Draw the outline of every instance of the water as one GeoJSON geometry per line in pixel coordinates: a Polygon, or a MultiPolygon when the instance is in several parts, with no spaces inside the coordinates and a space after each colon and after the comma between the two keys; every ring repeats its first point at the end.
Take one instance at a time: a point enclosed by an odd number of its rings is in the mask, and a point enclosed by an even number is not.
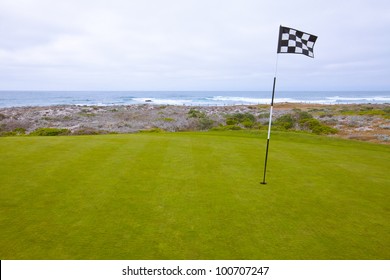
{"type": "MultiPolygon", "coordinates": [[[[118,105],[145,104],[172,105],[189,105],[212,106],[264,104],[270,104],[271,98],[271,92],[267,91],[0,91],[0,107],[39,106],[62,105],[93,105],[97,106],[118,105]]],[[[334,104],[368,103],[379,104],[390,103],[390,91],[307,91],[303,92],[295,91],[283,91],[275,93],[275,102],[334,104]]]]}

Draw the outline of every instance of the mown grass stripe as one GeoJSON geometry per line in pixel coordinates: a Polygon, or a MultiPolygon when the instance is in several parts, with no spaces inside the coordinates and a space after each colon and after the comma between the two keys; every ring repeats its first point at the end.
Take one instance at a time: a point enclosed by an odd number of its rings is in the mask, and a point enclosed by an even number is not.
{"type": "Polygon", "coordinates": [[[365,259],[388,259],[390,239],[389,215],[390,179],[388,175],[389,150],[387,146],[339,140],[294,133],[275,133],[271,141],[268,184],[260,185],[265,143],[263,134],[243,132],[212,132],[208,133],[188,133],[113,135],[69,137],[12,137],[0,139],[0,185],[2,193],[0,200],[0,258],[5,259],[365,259]]]}

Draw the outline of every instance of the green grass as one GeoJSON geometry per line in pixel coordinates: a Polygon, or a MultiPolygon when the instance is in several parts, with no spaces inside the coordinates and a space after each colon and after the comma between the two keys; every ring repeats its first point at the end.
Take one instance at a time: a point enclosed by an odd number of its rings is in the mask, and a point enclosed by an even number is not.
{"type": "Polygon", "coordinates": [[[342,140],[297,133],[272,133],[266,186],[261,184],[266,140],[265,135],[242,131],[199,133],[147,133],[128,135],[70,136],[56,137],[14,137],[0,138],[0,259],[390,259],[390,146],[342,140]]]}

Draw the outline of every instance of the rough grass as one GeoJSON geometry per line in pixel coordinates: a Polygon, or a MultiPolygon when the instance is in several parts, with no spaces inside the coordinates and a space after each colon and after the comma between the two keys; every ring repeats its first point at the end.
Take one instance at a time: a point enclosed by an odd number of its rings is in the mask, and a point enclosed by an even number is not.
{"type": "Polygon", "coordinates": [[[0,138],[0,259],[390,259],[390,180],[389,175],[390,147],[386,146],[293,133],[274,133],[271,139],[267,180],[267,185],[261,185],[265,147],[265,135],[240,131],[230,132],[188,133],[155,133],[149,134],[52,137],[16,137],[0,138]]]}

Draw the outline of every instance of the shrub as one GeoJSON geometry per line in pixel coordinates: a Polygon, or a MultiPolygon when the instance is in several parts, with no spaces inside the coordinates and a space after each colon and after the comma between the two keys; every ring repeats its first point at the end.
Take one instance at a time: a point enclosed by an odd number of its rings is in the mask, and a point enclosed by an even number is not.
{"type": "Polygon", "coordinates": [[[243,129],[239,126],[235,125],[224,125],[226,126],[221,125],[217,127],[214,127],[210,130],[216,131],[220,131],[235,130],[239,130],[243,129]]]}
{"type": "Polygon", "coordinates": [[[64,116],[63,119],[64,121],[68,121],[72,120],[72,117],[67,115],[68,116],[64,116]]]}
{"type": "Polygon", "coordinates": [[[175,120],[175,119],[167,117],[160,119],[165,122],[174,122],[175,120]]]}
{"type": "Polygon", "coordinates": [[[199,128],[202,130],[207,130],[213,127],[214,121],[206,116],[199,118],[199,128]]]}
{"type": "Polygon", "coordinates": [[[198,119],[197,124],[198,129],[203,130],[207,130],[213,127],[214,123],[214,121],[208,117],[205,113],[195,109],[191,108],[188,113],[189,118],[194,118],[198,119]]]}
{"type": "Polygon", "coordinates": [[[302,111],[298,109],[299,110],[295,110],[295,116],[294,116],[296,120],[313,119],[313,117],[310,113],[302,111]]]}
{"type": "Polygon", "coordinates": [[[251,128],[255,125],[256,121],[256,117],[253,114],[249,113],[234,113],[236,114],[228,115],[226,119],[226,124],[229,125],[236,125],[241,124],[245,127],[247,128],[251,128]]]}
{"type": "Polygon", "coordinates": [[[164,132],[166,131],[158,127],[155,127],[153,128],[141,130],[138,132],[143,133],[159,133],[164,132]]]}
{"type": "Polygon", "coordinates": [[[321,123],[316,119],[312,118],[313,119],[304,119],[300,121],[300,125],[305,129],[309,130],[316,134],[333,134],[337,133],[337,129],[330,127],[321,123]]]}
{"type": "Polygon", "coordinates": [[[24,128],[17,128],[13,130],[13,134],[14,133],[17,135],[25,135],[26,131],[26,129],[24,128]]]}
{"type": "Polygon", "coordinates": [[[269,119],[269,113],[262,113],[258,115],[259,120],[260,119],[264,119],[265,118],[269,119]]]}
{"type": "Polygon", "coordinates": [[[257,121],[256,120],[256,118],[253,114],[249,113],[236,113],[228,116],[229,119],[233,119],[237,121],[237,123],[242,123],[244,121],[249,120],[253,122],[257,121]]]}
{"type": "Polygon", "coordinates": [[[73,131],[72,135],[93,135],[106,134],[110,134],[111,132],[103,130],[98,130],[93,128],[87,127],[83,127],[85,128],[76,129],[78,130],[73,131]]]}
{"type": "Polygon", "coordinates": [[[16,136],[25,135],[26,129],[22,128],[17,128],[11,131],[6,131],[0,132],[0,136],[16,136]]]}
{"type": "Polygon", "coordinates": [[[90,112],[84,113],[82,112],[78,114],[81,116],[91,118],[89,117],[94,117],[97,115],[94,113],[88,113],[90,112]]]}
{"type": "Polygon", "coordinates": [[[70,130],[69,129],[51,128],[38,128],[29,134],[29,135],[34,136],[57,136],[68,135],[70,134],[70,130]]]}
{"type": "Polygon", "coordinates": [[[230,117],[226,119],[226,125],[234,125],[238,124],[237,120],[233,118],[230,118],[230,117]]]}
{"type": "Polygon", "coordinates": [[[287,130],[293,128],[294,124],[294,121],[291,114],[287,114],[282,116],[277,119],[276,118],[275,125],[276,125],[281,128],[287,130]]]}
{"type": "Polygon", "coordinates": [[[370,106],[360,106],[354,110],[348,109],[348,108],[340,110],[340,113],[343,115],[357,115],[366,116],[364,115],[371,116],[381,116],[385,118],[390,118],[390,109],[388,108],[375,109],[374,107],[370,106]]]}
{"type": "Polygon", "coordinates": [[[252,121],[248,119],[244,121],[243,120],[242,125],[246,128],[251,128],[253,127],[255,123],[252,121]]]}
{"type": "Polygon", "coordinates": [[[332,134],[337,133],[337,129],[333,128],[321,123],[319,120],[315,119],[312,115],[307,112],[304,112],[298,109],[294,109],[292,113],[284,115],[278,118],[275,122],[276,125],[281,128],[286,130],[294,128],[294,127],[300,130],[305,130],[310,131],[316,134],[332,134]]]}
{"type": "Polygon", "coordinates": [[[202,112],[198,110],[191,108],[188,113],[187,113],[190,118],[200,118],[205,117],[205,113],[202,112]]]}

